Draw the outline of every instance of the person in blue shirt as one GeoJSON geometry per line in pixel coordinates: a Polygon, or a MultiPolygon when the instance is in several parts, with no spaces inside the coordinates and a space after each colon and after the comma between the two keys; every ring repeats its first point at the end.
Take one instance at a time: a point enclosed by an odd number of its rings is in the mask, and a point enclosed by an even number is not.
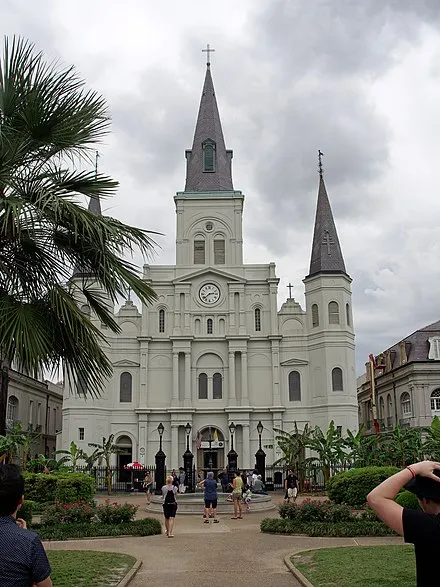
{"type": "Polygon", "coordinates": [[[212,515],[214,519],[214,523],[218,523],[218,520],[216,516],[217,502],[218,495],[217,490],[217,482],[214,478],[214,472],[208,472],[206,478],[197,485],[204,488],[204,500],[205,504],[204,511],[204,523],[209,523],[209,519],[212,515]]]}
{"type": "Polygon", "coordinates": [[[17,516],[24,499],[24,480],[19,467],[12,464],[0,465],[0,587],[49,587],[53,585],[50,577],[51,569],[46,553],[38,536],[33,532],[27,530],[25,521],[17,516]]]}

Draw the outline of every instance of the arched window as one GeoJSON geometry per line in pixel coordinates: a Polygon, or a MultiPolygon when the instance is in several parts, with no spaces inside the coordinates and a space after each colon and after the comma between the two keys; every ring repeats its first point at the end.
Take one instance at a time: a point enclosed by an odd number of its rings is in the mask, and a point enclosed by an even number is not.
{"type": "Polygon", "coordinates": [[[379,400],[379,418],[384,420],[385,414],[384,400],[382,396],[381,396],[379,400]]]}
{"type": "Polygon", "coordinates": [[[432,416],[434,417],[435,415],[440,416],[440,388],[435,390],[431,393],[431,406],[432,416]]]}
{"type": "Polygon", "coordinates": [[[401,405],[402,415],[405,416],[411,415],[412,411],[411,400],[410,396],[408,392],[403,392],[400,399],[401,405]]]}
{"type": "Polygon", "coordinates": [[[208,140],[203,143],[203,172],[215,172],[215,144],[212,140],[208,140]]]}
{"type": "Polygon", "coordinates": [[[201,399],[207,399],[208,397],[208,379],[206,373],[200,373],[198,379],[198,398],[201,399]]]}
{"type": "Polygon", "coordinates": [[[194,261],[194,264],[205,264],[205,241],[202,239],[197,239],[195,240],[194,241],[194,253],[193,257],[194,261]]]}
{"type": "Polygon", "coordinates": [[[165,310],[160,308],[158,317],[159,321],[159,333],[164,333],[165,331],[165,310]]]}
{"type": "Polygon", "coordinates": [[[123,372],[120,377],[120,403],[128,403],[132,402],[132,377],[131,373],[127,372],[123,372]]]}
{"type": "Polygon", "coordinates": [[[342,369],[338,367],[335,367],[332,371],[332,387],[333,391],[343,391],[343,376],[342,369]]]}
{"type": "Polygon", "coordinates": [[[8,399],[7,407],[7,411],[6,418],[8,425],[11,425],[18,420],[18,415],[19,401],[16,396],[11,395],[8,399]]]}
{"type": "Polygon", "coordinates": [[[207,321],[207,334],[212,334],[213,332],[213,320],[210,318],[208,318],[207,321]]]}
{"type": "Polygon", "coordinates": [[[319,309],[317,304],[313,304],[311,310],[312,308],[312,326],[314,327],[318,327],[319,325],[319,309]]]}
{"type": "Polygon", "coordinates": [[[390,426],[392,425],[393,411],[393,405],[392,398],[390,394],[388,394],[387,399],[387,425],[390,426]]]}
{"type": "Polygon", "coordinates": [[[351,317],[350,310],[350,306],[347,302],[346,307],[346,320],[347,326],[351,326],[351,317]]]}
{"type": "Polygon", "coordinates": [[[261,312],[260,308],[256,308],[254,312],[255,331],[261,331],[261,312]]]}
{"type": "Polygon", "coordinates": [[[339,306],[337,302],[333,301],[331,302],[330,302],[328,306],[329,324],[338,324],[340,323],[339,312],[339,306]]]}
{"type": "Polygon", "coordinates": [[[288,377],[289,397],[289,401],[301,401],[301,384],[300,375],[298,371],[293,371],[289,373],[288,377]]]}
{"type": "Polygon", "coordinates": [[[214,264],[225,264],[225,240],[223,239],[217,239],[217,237],[214,241],[214,264]]]}
{"type": "Polygon", "coordinates": [[[222,375],[219,373],[215,373],[213,376],[213,398],[214,400],[218,399],[222,399],[222,375]]]}

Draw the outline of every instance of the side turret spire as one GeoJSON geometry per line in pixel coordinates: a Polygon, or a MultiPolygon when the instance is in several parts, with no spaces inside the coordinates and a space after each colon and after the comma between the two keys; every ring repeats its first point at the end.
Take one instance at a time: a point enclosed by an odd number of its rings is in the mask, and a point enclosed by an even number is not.
{"type": "Polygon", "coordinates": [[[319,186],[313,239],[310,268],[308,277],[323,273],[327,274],[336,273],[334,274],[346,273],[345,265],[332,212],[324,181],[323,173],[322,160],[323,153],[318,150],[319,164],[319,186]]]}

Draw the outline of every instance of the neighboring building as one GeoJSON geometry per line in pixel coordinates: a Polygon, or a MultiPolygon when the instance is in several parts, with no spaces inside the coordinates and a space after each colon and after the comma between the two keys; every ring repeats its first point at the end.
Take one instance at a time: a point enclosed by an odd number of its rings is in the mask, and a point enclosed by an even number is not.
{"type": "Polygon", "coordinates": [[[36,454],[52,455],[56,449],[56,443],[57,433],[61,432],[62,418],[63,388],[62,383],[55,384],[49,381],[35,379],[11,368],[7,371],[9,378],[6,423],[8,429],[19,422],[25,432],[33,432],[40,435],[32,451],[32,457],[36,454]]]}
{"type": "MultiPolygon", "coordinates": [[[[419,330],[397,343],[376,357],[376,398],[379,423],[382,430],[393,429],[397,423],[405,427],[429,426],[434,416],[440,414],[440,320],[419,330]]],[[[364,423],[367,433],[373,432],[373,422],[371,408],[369,371],[367,362],[367,374],[358,379],[359,423],[364,423]]]]}
{"type": "MultiPolygon", "coordinates": [[[[157,302],[140,310],[128,300],[114,316],[122,331],[119,335],[106,331],[108,353],[114,368],[114,374],[99,399],[82,397],[83,382],[79,380],[75,390],[65,386],[62,444],[65,449],[72,440],[88,451],[88,442],[97,442],[113,433],[121,451],[117,457],[119,466],[134,459],[151,466],[159,444],[158,424],[164,424],[163,446],[169,467],[180,466],[185,448],[185,425],[188,421],[192,427],[190,446],[198,468],[207,468],[209,461],[209,430],[212,435],[212,468],[224,467],[230,445],[229,424],[236,424],[234,443],[239,467],[253,467],[258,444],[257,423],[261,420],[264,426],[262,438],[269,465],[277,458],[274,428],[292,431],[295,420],[300,428],[306,423],[326,428],[331,420],[343,429],[358,429],[351,280],[347,273],[322,174],[320,180],[309,275],[304,280],[306,304],[305,310],[291,297],[277,310],[278,281],[274,263],[247,265],[243,263],[242,219],[244,195],[233,187],[231,169],[232,151],[226,149],[210,69],[208,64],[192,148],[186,151],[187,171],[185,190],[174,196],[177,215],[176,265],[144,265],[144,277],[157,293],[157,302]]],[[[93,275],[77,269],[72,279],[93,281],[93,275]]],[[[100,215],[99,200],[91,199],[89,209],[100,215]]],[[[82,310],[90,316],[90,309],[85,300],[78,300],[82,310]]],[[[101,328],[100,322],[92,315],[93,323],[101,328]]]]}

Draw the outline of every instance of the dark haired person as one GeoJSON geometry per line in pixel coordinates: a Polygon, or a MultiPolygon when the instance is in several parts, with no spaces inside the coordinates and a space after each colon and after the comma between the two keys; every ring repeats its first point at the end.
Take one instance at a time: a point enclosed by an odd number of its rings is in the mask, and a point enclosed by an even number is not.
{"type": "Polygon", "coordinates": [[[383,521],[396,532],[404,537],[405,542],[414,544],[416,557],[417,587],[430,587],[437,584],[435,566],[435,561],[440,551],[440,462],[423,461],[409,466],[384,481],[369,493],[367,497],[368,504],[383,521]],[[419,500],[420,510],[403,508],[393,500],[402,488],[406,489],[415,494],[419,500]]]}
{"type": "Polygon", "coordinates": [[[52,587],[52,582],[50,577],[51,569],[44,549],[38,536],[33,532],[26,530],[26,522],[16,516],[23,502],[24,480],[20,470],[16,465],[8,464],[0,467],[0,587],[52,587]]]}

